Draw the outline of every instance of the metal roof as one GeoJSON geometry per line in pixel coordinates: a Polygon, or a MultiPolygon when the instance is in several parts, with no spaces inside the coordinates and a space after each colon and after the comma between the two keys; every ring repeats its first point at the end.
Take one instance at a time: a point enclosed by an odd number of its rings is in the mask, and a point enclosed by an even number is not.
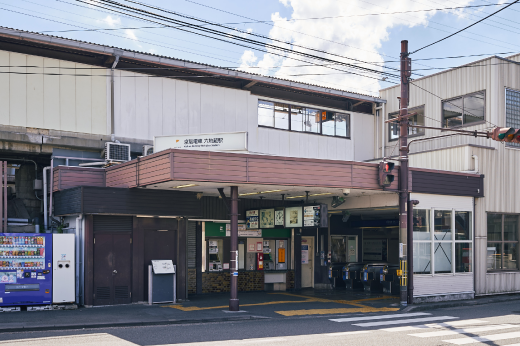
{"type": "Polygon", "coordinates": [[[22,41],[43,44],[50,47],[58,47],[71,49],[77,52],[82,51],[100,54],[108,56],[120,55],[120,57],[137,61],[168,66],[183,67],[187,69],[198,69],[205,68],[205,72],[209,72],[226,77],[243,79],[255,82],[273,85],[290,89],[309,92],[336,97],[352,99],[368,102],[386,103],[386,100],[373,96],[332,88],[290,80],[235,70],[227,68],[180,59],[143,52],[83,41],[50,35],[4,27],[0,27],[0,37],[4,37],[22,41]]]}

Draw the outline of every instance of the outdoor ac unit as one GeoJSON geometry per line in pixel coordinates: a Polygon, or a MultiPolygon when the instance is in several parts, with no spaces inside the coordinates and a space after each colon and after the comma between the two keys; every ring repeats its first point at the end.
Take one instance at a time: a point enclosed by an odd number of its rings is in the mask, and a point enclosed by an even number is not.
{"type": "Polygon", "coordinates": [[[143,145],[143,147],[142,156],[146,156],[150,155],[154,153],[154,147],[151,145],[143,145]]]}
{"type": "Polygon", "coordinates": [[[125,144],[110,142],[106,142],[104,151],[105,155],[105,160],[108,161],[125,162],[131,160],[130,151],[130,144],[125,144]]]}

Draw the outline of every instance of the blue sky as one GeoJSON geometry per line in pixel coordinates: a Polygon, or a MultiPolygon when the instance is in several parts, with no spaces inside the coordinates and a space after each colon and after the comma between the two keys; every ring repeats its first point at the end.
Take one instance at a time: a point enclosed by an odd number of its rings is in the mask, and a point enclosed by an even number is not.
{"type": "MultiPolygon", "coordinates": [[[[399,67],[395,61],[399,54],[401,40],[408,39],[411,51],[431,43],[472,23],[502,7],[494,6],[438,11],[421,11],[448,7],[486,5],[505,2],[494,0],[267,0],[262,1],[242,0],[143,0],[138,2],[157,7],[148,11],[181,20],[187,19],[161,10],[172,11],[215,23],[222,23],[235,30],[218,28],[228,34],[284,46],[330,59],[333,63],[323,67],[324,62],[290,54],[275,55],[277,50],[261,47],[257,50],[231,44],[231,39],[224,37],[220,41],[170,28],[142,28],[159,25],[102,9],[104,0],[0,0],[0,13],[3,26],[76,39],[233,68],[368,94],[377,94],[378,89],[391,85],[388,80],[383,82],[380,74],[348,69],[336,62],[357,64],[380,72],[383,64],[391,68],[399,67]],[[69,31],[100,28],[118,30],[92,31],[69,31]],[[251,34],[267,35],[271,40],[260,39],[251,34]],[[404,11],[419,11],[412,13],[386,13],[404,11]],[[261,24],[255,21],[274,21],[261,24]]],[[[478,57],[424,61],[419,59],[464,55],[520,52],[519,36],[520,32],[520,5],[515,4],[495,16],[456,36],[412,55],[414,68],[416,73],[425,75],[440,71],[435,69],[456,66],[482,58],[478,57]]],[[[146,9],[132,0],[116,0],[126,5],[146,9]]]]}

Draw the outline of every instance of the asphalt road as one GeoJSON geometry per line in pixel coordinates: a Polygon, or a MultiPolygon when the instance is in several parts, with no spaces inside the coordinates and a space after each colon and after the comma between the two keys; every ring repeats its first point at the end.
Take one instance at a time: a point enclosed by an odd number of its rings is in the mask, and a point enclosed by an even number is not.
{"type": "Polygon", "coordinates": [[[84,330],[45,331],[0,334],[0,345],[31,345],[46,346],[77,345],[106,345],[121,346],[144,345],[160,345],[202,343],[206,345],[261,345],[272,344],[295,345],[380,345],[388,346],[407,345],[520,345],[520,302],[511,301],[506,303],[500,303],[468,307],[461,307],[431,311],[388,313],[350,314],[346,315],[267,318],[238,322],[133,327],[84,330]]]}

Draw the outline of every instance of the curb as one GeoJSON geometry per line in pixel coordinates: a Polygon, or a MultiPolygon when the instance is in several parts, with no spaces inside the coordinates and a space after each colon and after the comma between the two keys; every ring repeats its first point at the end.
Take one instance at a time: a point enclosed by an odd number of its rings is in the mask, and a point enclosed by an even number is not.
{"type": "Polygon", "coordinates": [[[407,307],[401,310],[403,312],[432,310],[437,309],[457,307],[471,306],[475,306],[482,305],[512,301],[516,300],[516,301],[520,300],[520,296],[508,296],[506,297],[484,298],[477,298],[473,300],[455,301],[446,302],[438,303],[429,303],[419,304],[407,307]]]}
{"type": "Polygon", "coordinates": [[[207,323],[214,323],[234,321],[242,321],[262,319],[268,319],[268,317],[256,316],[242,316],[240,317],[217,318],[205,319],[173,320],[172,320],[141,322],[125,322],[115,323],[109,322],[105,323],[87,324],[61,325],[48,325],[25,327],[0,328],[0,334],[4,333],[19,332],[40,331],[63,330],[88,329],[113,328],[122,327],[145,326],[156,326],[177,325],[184,324],[207,323]]]}

